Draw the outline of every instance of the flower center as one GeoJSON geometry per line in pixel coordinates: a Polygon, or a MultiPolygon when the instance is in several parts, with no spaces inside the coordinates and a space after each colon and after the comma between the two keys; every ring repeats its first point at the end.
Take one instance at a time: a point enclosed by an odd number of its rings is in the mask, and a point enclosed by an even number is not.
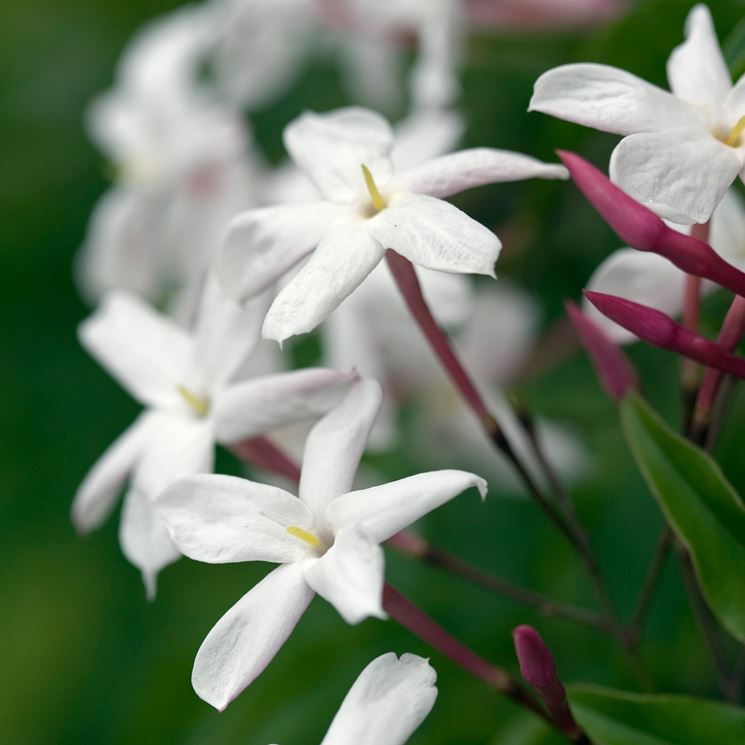
{"type": "Polygon", "coordinates": [[[371,215],[376,214],[386,208],[386,203],[379,190],[371,172],[367,166],[362,163],[361,167],[367,188],[371,201],[371,215]]]}
{"type": "Polygon", "coordinates": [[[742,116],[732,128],[723,143],[730,147],[737,147],[739,144],[740,138],[745,128],[745,116],[742,116]]]}
{"type": "Polygon", "coordinates": [[[286,528],[288,533],[304,542],[313,548],[319,548],[323,546],[321,539],[313,533],[310,532],[298,526],[290,526],[286,528]]]}
{"type": "Polygon", "coordinates": [[[198,396],[185,386],[179,385],[177,389],[179,393],[186,402],[199,417],[204,417],[208,414],[210,404],[209,399],[198,396]]]}

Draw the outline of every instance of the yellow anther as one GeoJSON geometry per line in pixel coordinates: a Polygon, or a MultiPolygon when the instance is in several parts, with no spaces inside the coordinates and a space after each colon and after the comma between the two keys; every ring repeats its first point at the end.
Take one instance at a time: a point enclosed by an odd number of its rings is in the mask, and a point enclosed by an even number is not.
{"type": "Polygon", "coordinates": [[[197,415],[201,417],[206,416],[209,410],[209,400],[201,397],[195,394],[183,385],[178,385],[177,389],[179,393],[183,398],[192,408],[197,415]]]}
{"type": "Polygon", "coordinates": [[[376,211],[382,211],[386,206],[385,201],[379,191],[372,174],[366,165],[362,164],[361,166],[368,191],[370,195],[373,206],[376,211]]]}
{"type": "Polygon", "coordinates": [[[736,147],[739,139],[745,128],[745,116],[742,116],[731,130],[725,141],[725,144],[731,147],[736,147]]]}
{"type": "Polygon", "coordinates": [[[286,529],[289,534],[303,541],[312,547],[317,548],[321,546],[321,540],[314,534],[304,529],[297,526],[288,526],[286,529]]]}

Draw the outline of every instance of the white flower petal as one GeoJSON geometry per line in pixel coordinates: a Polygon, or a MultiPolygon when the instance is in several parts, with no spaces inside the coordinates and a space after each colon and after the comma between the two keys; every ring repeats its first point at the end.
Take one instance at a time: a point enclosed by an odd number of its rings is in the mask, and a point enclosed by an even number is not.
{"type": "Polygon", "coordinates": [[[673,51],[667,63],[667,74],[671,89],[678,98],[697,106],[709,107],[713,112],[719,108],[730,92],[732,81],[719,45],[709,9],[705,5],[699,4],[692,9],[686,21],[686,41],[673,51]]]}
{"type": "Polygon", "coordinates": [[[528,111],[539,111],[569,121],[604,131],[624,135],[640,132],[653,132],[682,127],[698,122],[700,118],[695,109],[666,91],[620,69],[604,65],[583,63],[560,66],[545,73],[537,80],[528,111]]]}
{"type": "Polygon", "coordinates": [[[393,166],[399,172],[413,167],[451,151],[462,137],[465,126],[464,118],[457,110],[435,108],[415,111],[395,126],[395,141],[392,153],[393,166]]]}
{"type": "Polygon", "coordinates": [[[278,567],[240,599],[217,623],[208,634],[197,653],[192,674],[192,684],[196,693],[209,704],[221,711],[260,675],[282,646],[307,608],[314,595],[303,578],[304,561],[278,567]]]}
{"type": "Polygon", "coordinates": [[[322,114],[307,111],[287,126],[284,131],[285,146],[294,162],[311,178],[325,197],[336,202],[349,202],[365,192],[365,182],[361,168],[363,164],[369,168],[380,185],[390,177],[391,170],[390,155],[394,137],[390,126],[384,118],[372,111],[356,107],[349,107],[322,114]]]}
{"type": "Polygon", "coordinates": [[[260,484],[236,477],[209,474],[194,476],[176,481],[158,496],[155,502],[173,542],[183,554],[195,560],[210,563],[223,563],[247,561],[266,561],[282,563],[300,560],[308,555],[310,546],[287,531],[292,526],[313,532],[313,514],[300,499],[277,487],[260,484]]]}
{"type": "Polygon", "coordinates": [[[723,259],[741,270],[745,270],[745,209],[742,198],[735,189],[730,189],[725,195],[712,218],[710,230],[710,243],[712,247],[723,259]]]}
{"type": "Polygon", "coordinates": [[[260,326],[268,303],[264,296],[257,297],[245,306],[239,305],[219,288],[214,277],[210,277],[206,284],[197,318],[191,371],[183,382],[190,390],[210,392],[231,380],[260,340],[260,326]]]}
{"type": "MultiPolygon", "coordinates": [[[[658,254],[641,252],[633,249],[625,248],[615,252],[600,264],[588,281],[587,286],[589,290],[615,295],[655,308],[671,316],[678,315],[682,309],[685,281],[686,274],[658,254]]],[[[639,340],[636,336],[606,317],[585,299],[583,303],[583,311],[604,329],[608,336],[617,343],[623,344],[639,340]]]]}
{"type": "Polygon", "coordinates": [[[380,385],[375,380],[363,379],[354,383],[342,401],[312,428],[306,441],[299,490],[299,497],[310,506],[316,516],[322,517],[329,502],[336,497],[350,490],[372,426],[381,404],[382,392],[380,385]]]}
{"type": "Polygon", "coordinates": [[[122,292],[113,292],[106,296],[101,306],[79,326],[79,338],[86,350],[134,397],[143,404],[170,405],[177,399],[177,386],[190,358],[191,341],[184,331],[169,319],[153,310],[144,302],[135,297],[122,292]]]}
{"type": "Polygon", "coordinates": [[[632,135],[622,140],[613,152],[610,163],[610,177],[619,187],[663,217],[681,224],[702,223],[708,220],[743,166],[743,155],[736,150],[725,145],[706,132],[698,129],[679,129],[675,131],[632,135]]]}
{"type": "Polygon", "coordinates": [[[355,377],[355,373],[341,373],[334,370],[319,368],[307,368],[254,379],[227,387],[215,401],[214,413],[217,440],[222,443],[232,443],[245,438],[256,436],[287,425],[319,418],[337,404],[355,377]]]}
{"type": "Polygon", "coordinates": [[[427,195],[440,198],[447,197],[484,184],[521,181],[532,178],[563,179],[568,178],[568,172],[563,165],[545,163],[533,157],[513,152],[488,148],[473,148],[432,159],[399,174],[395,178],[393,188],[399,187],[403,191],[427,195]]]}
{"type": "Polygon", "coordinates": [[[133,473],[133,483],[144,493],[153,499],[172,482],[180,478],[199,473],[209,473],[213,470],[214,452],[214,426],[212,420],[192,417],[185,413],[151,413],[152,420],[147,445],[133,473]]]}
{"type": "Polygon", "coordinates": [[[369,664],[357,679],[344,700],[321,745],[404,745],[432,709],[437,695],[435,671],[424,658],[405,653],[399,660],[393,652],[379,657],[369,664]]]}
{"type": "Polygon", "coordinates": [[[341,221],[328,231],[308,261],[276,297],[265,319],[262,331],[263,336],[281,343],[291,336],[311,331],[329,315],[369,274],[384,256],[384,250],[371,236],[367,226],[371,223],[361,220],[341,221]]]}
{"type": "Polygon", "coordinates": [[[426,195],[406,195],[395,198],[389,206],[369,222],[369,232],[383,247],[392,249],[417,265],[436,270],[459,273],[477,273],[494,277],[494,266],[500,253],[501,243],[495,234],[449,203],[426,195]]]}
{"type": "Polygon", "coordinates": [[[94,530],[104,522],[111,512],[127,477],[147,442],[149,418],[146,414],[139,417],[112,443],[89,471],[76,493],[72,507],[72,520],[77,530],[83,532],[94,530]]]}
{"type": "Polygon", "coordinates": [[[334,606],[347,623],[356,624],[369,617],[386,618],[382,605],[384,574],[384,563],[383,552],[379,545],[355,528],[348,528],[337,532],[333,546],[322,557],[307,568],[304,574],[305,580],[314,591],[334,606]]]}
{"type": "Polygon", "coordinates": [[[217,268],[218,279],[227,293],[236,299],[245,300],[261,293],[317,246],[329,222],[336,216],[338,208],[326,202],[316,202],[308,204],[261,208],[248,211],[234,218],[228,226],[217,268]]]}
{"type": "Polygon", "coordinates": [[[358,525],[373,541],[382,542],[436,508],[457,496],[468,488],[477,487],[483,499],[486,494],[486,481],[472,473],[454,470],[442,470],[416,475],[383,485],[344,494],[333,500],[326,509],[326,518],[335,531],[358,525]]]}
{"type": "Polygon", "coordinates": [[[157,574],[165,567],[178,559],[181,555],[169,538],[163,521],[150,499],[134,486],[128,492],[125,498],[119,528],[119,540],[122,551],[127,559],[141,570],[148,598],[152,600],[155,596],[157,574]]]}

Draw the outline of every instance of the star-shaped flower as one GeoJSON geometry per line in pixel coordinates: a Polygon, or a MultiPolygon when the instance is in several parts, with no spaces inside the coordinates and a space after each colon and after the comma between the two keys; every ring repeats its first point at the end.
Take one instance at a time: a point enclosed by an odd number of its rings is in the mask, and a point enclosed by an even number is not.
{"type": "Polygon", "coordinates": [[[180,555],[167,536],[161,520],[152,505],[152,498],[174,480],[195,473],[212,472],[215,443],[229,444],[288,424],[319,417],[335,404],[355,376],[324,369],[308,369],[231,383],[258,339],[256,307],[245,311],[220,297],[212,286],[205,296],[197,327],[192,335],[135,297],[120,293],[109,294],[100,309],[80,326],[81,343],[146,409],[100,458],[79,487],[71,510],[74,523],[82,533],[97,528],[108,516],[125,481],[130,478],[120,526],[120,542],[127,559],[140,568],[150,597],[154,594],[156,573],[180,555]]]}
{"type": "Polygon", "coordinates": [[[390,247],[422,267],[457,273],[477,273],[492,276],[501,244],[493,233],[441,198],[480,184],[537,177],[564,178],[567,173],[562,166],[546,164],[528,156],[485,148],[467,150],[436,158],[396,174],[390,159],[394,134],[386,121],[374,112],[356,107],[324,114],[306,113],[286,128],[284,142],[294,162],[309,175],[322,195],[321,202],[252,210],[236,218],[229,229],[219,267],[220,280],[231,295],[244,299],[259,293],[305,257],[312,254],[292,280],[279,293],[266,316],[262,334],[278,341],[314,329],[366,278],[390,247]]]}
{"type": "Polygon", "coordinates": [[[717,40],[710,13],[705,5],[697,5],[691,10],[686,25],[686,41],[674,50],[668,61],[667,74],[672,94],[616,67],[594,64],[571,64],[551,70],[538,79],[529,108],[624,137],[614,151],[610,163],[611,178],[625,191],[663,217],[682,224],[705,223],[745,165],[745,76],[733,84],[717,40]]]}
{"type": "Polygon", "coordinates": [[[197,694],[221,711],[262,672],[290,634],[316,593],[331,603],[348,623],[357,623],[370,616],[385,617],[382,605],[384,561],[380,544],[438,506],[474,485],[485,497],[486,481],[471,473],[449,470],[424,473],[380,486],[351,492],[355,475],[371,427],[381,403],[381,388],[375,381],[363,379],[354,383],[342,402],[315,425],[307,438],[298,498],[278,488],[228,476],[204,475],[181,479],[155,499],[172,540],[182,553],[196,560],[212,563],[267,561],[281,564],[238,601],[213,627],[197,653],[191,680],[197,694]]]}
{"type": "Polygon", "coordinates": [[[436,674],[426,659],[412,654],[404,654],[398,659],[394,653],[387,653],[373,660],[360,674],[345,698],[321,744],[328,745],[403,745],[418,727],[431,710],[437,697],[436,674]]]}

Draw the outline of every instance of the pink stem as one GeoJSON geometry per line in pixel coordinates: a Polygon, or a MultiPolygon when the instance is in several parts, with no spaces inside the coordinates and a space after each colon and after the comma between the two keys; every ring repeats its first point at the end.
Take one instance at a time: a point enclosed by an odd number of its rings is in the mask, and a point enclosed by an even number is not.
{"type": "Polygon", "coordinates": [[[285,477],[294,482],[299,482],[300,474],[300,467],[286,454],[266,437],[260,436],[241,441],[230,446],[231,451],[243,460],[254,466],[285,477]]]}
{"type": "Polygon", "coordinates": [[[419,281],[414,268],[409,261],[394,251],[389,249],[386,253],[387,262],[393,277],[411,312],[437,357],[466,401],[482,422],[493,420],[480,394],[477,390],[456,354],[450,342],[433,317],[423,295],[419,281]]]}
{"type": "MultiPolygon", "coordinates": [[[[683,327],[696,334],[699,326],[701,291],[701,278],[690,274],[685,278],[683,305],[683,327]]],[[[681,379],[684,397],[688,399],[692,395],[696,388],[698,373],[698,365],[690,360],[683,360],[681,379]]],[[[705,243],[709,241],[709,222],[693,225],[691,232],[692,237],[705,243]]],[[[688,413],[690,413],[690,402],[687,406],[688,413]]]]}
{"type": "Polygon", "coordinates": [[[548,716],[523,686],[506,671],[489,663],[452,636],[411,601],[386,582],[383,593],[383,608],[396,621],[426,643],[439,651],[467,672],[522,706],[529,709],[547,721],[548,716]]]}
{"type": "MultiPolygon", "coordinates": [[[[708,368],[704,376],[696,401],[694,417],[694,426],[699,432],[707,427],[713,406],[717,396],[724,374],[719,370],[712,368],[708,368]]],[[[745,334],[745,297],[735,296],[723,323],[717,342],[729,353],[733,352],[745,334]]]]}

